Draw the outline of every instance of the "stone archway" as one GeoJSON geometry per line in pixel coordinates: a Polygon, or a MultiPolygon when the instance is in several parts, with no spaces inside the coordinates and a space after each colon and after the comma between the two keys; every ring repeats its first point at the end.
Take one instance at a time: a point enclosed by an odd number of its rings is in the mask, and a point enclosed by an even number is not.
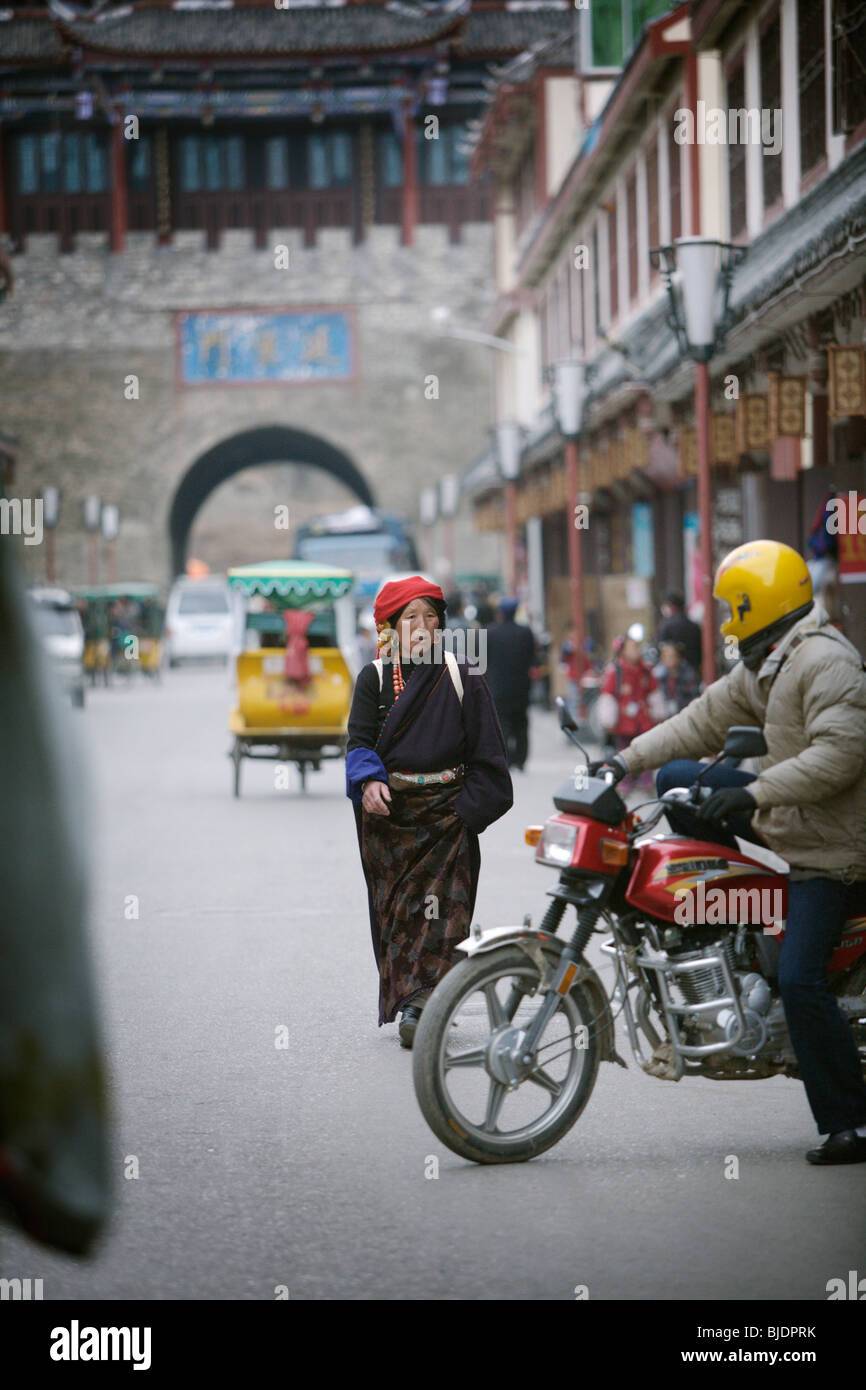
{"type": "Polygon", "coordinates": [[[175,492],[169,515],[172,576],[183,573],[186,563],[188,539],[196,515],[206,499],[220,484],[242,470],[268,463],[297,463],[324,469],[353,491],[361,503],[375,507],[375,497],[363,474],[344,452],[321,437],[288,426],[270,425],[248,429],[224,439],[199,456],[186,471],[175,492]]]}

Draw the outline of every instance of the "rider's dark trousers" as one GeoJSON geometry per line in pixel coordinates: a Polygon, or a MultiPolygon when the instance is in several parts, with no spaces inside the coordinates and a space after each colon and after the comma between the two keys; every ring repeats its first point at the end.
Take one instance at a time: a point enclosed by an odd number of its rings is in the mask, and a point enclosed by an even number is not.
{"type": "MultiPolygon", "coordinates": [[[[791,1040],[814,1118],[821,1135],[866,1125],[866,1089],[857,1048],[850,1026],[838,1007],[827,980],[826,967],[849,915],[866,911],[866,881],[846,885],[837,880],[817,877],[789,883],[787,917],[779,964],[779,985],[791,1040]]],[[[665,814],[674,833],[716,840],[718,833],[689,808],[673,805],[665,814]]],[[[690,786],[705,765],[687,760],[675,760],[659,770],[656,781],[659,795],[674,786],[690,786]]],[[[718,766],[706,772],[701,782],[710,787],[746,785],[754,775],[718,766]]],[[[745,816],[732,816],[728,822],[739,838],[764,843],[745,816]]],[[[731,843],[722,832],[720,842],[731,843]]]]}

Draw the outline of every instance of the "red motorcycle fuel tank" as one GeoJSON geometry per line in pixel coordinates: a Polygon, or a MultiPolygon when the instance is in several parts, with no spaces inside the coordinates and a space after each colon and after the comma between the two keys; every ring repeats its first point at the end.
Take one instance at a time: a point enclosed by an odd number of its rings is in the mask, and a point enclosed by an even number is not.
{"type": "Polygon", "coordinates": [[[765,865],[736,850],[692,838],[671,836],[650,841],[641,846],[625,895],[629,904],[654,918],[682,925],[718,925],[728,923],[748,922],[754,925],[769,925],[787,916],[787,876],[776,874],[765,865]]]}

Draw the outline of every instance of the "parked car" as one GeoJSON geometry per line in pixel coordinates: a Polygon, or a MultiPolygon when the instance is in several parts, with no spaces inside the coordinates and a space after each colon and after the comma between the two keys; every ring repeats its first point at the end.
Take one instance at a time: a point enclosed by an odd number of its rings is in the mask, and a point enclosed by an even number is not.
{"type": "Polygon", "coordinates": [[[37,630],[48,654],[75,706],[83,707],[85,700],[85,684],[83,661],[85,641],[82,620],[76,604],[69,592],[60,588],[34,587],[28,591],[35,610],[37,630]]]}
{"type": "Polygon", "coordinates": [[[200,659],[219,659],[226,664],[231,650],[232,636],[232,613],[228,587],[224,578],[210,577],[195,579],[184,577],[175,581],[170,593],[166,610],[164,637],[164,651],[170,667],[176,667],[181,660],[200,659]]]}

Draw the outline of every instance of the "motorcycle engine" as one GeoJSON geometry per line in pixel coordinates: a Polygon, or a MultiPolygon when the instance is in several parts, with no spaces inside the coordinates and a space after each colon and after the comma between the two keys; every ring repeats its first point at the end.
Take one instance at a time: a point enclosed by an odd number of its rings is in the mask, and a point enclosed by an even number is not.
{"type": "MultiPolygon", "coordinates": [[[[722,1005],[716,1014],[710,1011],[692,1017],[687,1026],[696,1035],[695,1042],[728,1042],[731,1056],[754,1057],[761,1053],[788,1062],[794,1062],[781,1000],[774,996],[768,981],[754,970],[737,969],[732,936],[709,943],[700,950],[669,951],[673,966],[717,954],[727,965],[737,990],[746,1026],[745,1033],[735,1041],[738,1030],[737,1013],[728,1005],[722,1005]]],[[[710,964],[678,975],[676,983],[686,1004],[708,1003],[727,994],[722,966],[710,964]]]]}

